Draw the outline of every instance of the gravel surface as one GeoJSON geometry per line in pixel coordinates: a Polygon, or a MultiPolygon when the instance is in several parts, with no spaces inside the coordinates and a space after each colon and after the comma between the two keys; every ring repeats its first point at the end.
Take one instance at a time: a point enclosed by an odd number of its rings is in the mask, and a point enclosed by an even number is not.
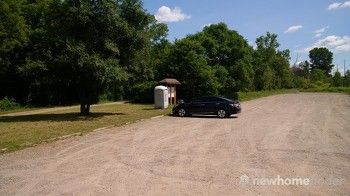
{"type": "Polygon", "coordinates": [[[147,120],[125,126],[98,131],[85,135],[45,144],[0,156],[0,195],[203,195],[348,195],[350,191],[350,95],[319,93],[301,93],[272,96],[242,103],[243,112],[235,118],[219,119],[212,117],[164,117],[147,120]],[[281,184],[270,185],[264,184],[264,178],[282,180],[281,184]],[[304,184],[287,185],[291,179],[302,178],[304,184]]]}

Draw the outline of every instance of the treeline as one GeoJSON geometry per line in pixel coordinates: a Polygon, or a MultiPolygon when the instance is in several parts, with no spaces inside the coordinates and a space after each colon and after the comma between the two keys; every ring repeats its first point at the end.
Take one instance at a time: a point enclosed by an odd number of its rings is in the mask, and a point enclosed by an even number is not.
{"type": "Polygon", "coordinates": [[[55,105],[81,103],[81,112],[88,114],[90,104],[96,102],[100,94],[108,94],[110,99],[132,98],[134,87],[145,81],[151,81],[154,77],[154,65],[151,61],[151,47],[166,36],[166,25],[157,23],[153,16],[144,10],[140,1],[136,0],[106,0],[100,1],[86,0],[0,0],[0,60],[1,65],[0,74],[0,82],[1,88],[0,97],[11,97],[23,104],[48,105],[55,105]]]}
{"type": "MultiPolygon", "coordinates": [[[[144,9],[141,0],[17,0],[0,0],[0,99],[8,97],[22,104],[45,105],[63,105],[75,103],[81,103],[81,113],[88,114],[90,104],[98,101],[101,96],[110,100],[131,99],[137,101],[153,101],[153,89],[159,80],[169,77],[178,79],[182,84],[177,95],[184,99],[202,95],[222,95],[233,98],[238,91],[266,90],[284,88],[309,88],[317,81],[316,85],[349,85],[349,71],[344,78],[337,73],[333,77],[329,74],[332,67],[332,55],[326,66],[323,60],[324,54],[310,55],[310,62],[305,62],[298,67],[289,68],[290,50],[280,50],[276,34],[268,33],[256,39],[256,49],[252,48],[238,32],[231,30],[223,23],[207,26],[200,32],[172,42],[166,39],[168,29],[165,24],[159,23],[144,9]]],[[[323,51],[328,49],[314,49],[323,51]]]]}
{"type": "Polygon", "coordinates": [[[343,86],[346,87],[350,87],[350,70],[347,70],[343,76],[340,74],[339,70],[335,70],[334,74],[332,74],[332,69],[336,66],[332,63],[333,59],[333,53],[326,48],[315,48],[309,51],[309,55],[310,61],[305,61],[293,66],[292,69],[294,77],[294,83],[295,87],[307,89],[308,88],[327,88],[331,86],[335,87],[339,87],[343,86]]]}

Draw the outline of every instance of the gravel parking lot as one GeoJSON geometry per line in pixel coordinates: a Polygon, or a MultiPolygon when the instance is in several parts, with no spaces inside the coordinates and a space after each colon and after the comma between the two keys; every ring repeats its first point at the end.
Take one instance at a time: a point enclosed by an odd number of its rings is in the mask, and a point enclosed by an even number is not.
{"type": "Polygon", "coordinates": [[[300,93],[272,96],[242,103],[242,113],[235,117],[224,119],[213,117],[191,117],[183,118],[166,116],[119,127],[98,131],[82,136],[37,146],[12,153],[0,155],[0,195],[173,195],[257,195],[346,195],[350,193],[350,96],[341,94],[317,93],[300,93]],[[297,178],[308,179],[308,185],[264,184],[260,179],[269,179],[282,178],[286,184],[286,179],[297,178]]]}

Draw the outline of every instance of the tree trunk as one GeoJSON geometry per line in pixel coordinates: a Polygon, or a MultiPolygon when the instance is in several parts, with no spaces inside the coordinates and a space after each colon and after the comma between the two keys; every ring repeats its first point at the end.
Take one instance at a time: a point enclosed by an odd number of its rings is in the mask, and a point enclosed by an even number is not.
{"type": "Polygon", "coordinates": [[[80,114],[83,115],[89,115],[90,111],[90,104],[86,103],[81,103],[80,106],[80,114]]]}

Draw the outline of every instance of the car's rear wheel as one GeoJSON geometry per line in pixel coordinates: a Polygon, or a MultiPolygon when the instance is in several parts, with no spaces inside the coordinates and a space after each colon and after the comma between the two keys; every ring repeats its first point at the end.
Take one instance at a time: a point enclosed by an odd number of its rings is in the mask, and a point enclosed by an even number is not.
{"type": "Polygon", "coordinates": [[[227,111],[223,109],[219,109],[217,113],[217,116],[220,118],[228,117],[228,112],[227,111]]]}
{"type": "Polygon", "coordinates": [[[186,110],[182,108],[180,108],[177,113],[178,113],[178,116],[183,117],[186,115],[186,110]]]}

